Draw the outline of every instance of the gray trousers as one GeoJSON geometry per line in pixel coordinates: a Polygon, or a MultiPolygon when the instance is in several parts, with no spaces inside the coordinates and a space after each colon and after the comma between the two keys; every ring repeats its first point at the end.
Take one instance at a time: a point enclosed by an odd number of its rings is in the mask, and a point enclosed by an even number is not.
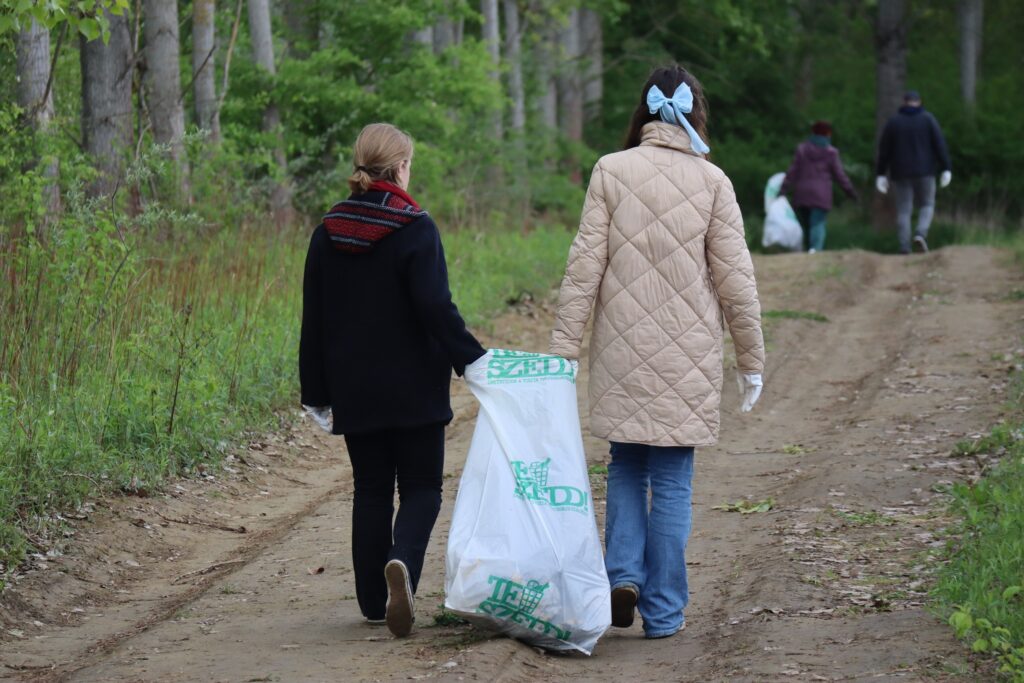
{"type": "Polygon", "coordinates": [[[901,253],[909,253],[911,249],[911,219],[913,210],[916,204],[918,211],[918,217],[915,233],[926,239],[934,213],[936,181],[934,176],[920,177],[892,180],[891,185],[892,193],[896,204],[899,246],[901,253]]]}

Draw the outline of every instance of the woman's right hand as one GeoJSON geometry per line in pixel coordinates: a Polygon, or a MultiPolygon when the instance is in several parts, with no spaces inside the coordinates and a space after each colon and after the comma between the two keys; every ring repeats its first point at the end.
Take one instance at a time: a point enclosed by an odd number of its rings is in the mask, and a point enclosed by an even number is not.
{"type": "Polygon", "coordinates": [[[737,378],[742,401],[741,406],[741,412],[750,412],[760,397],[763,387],[762,374],[749,374],[737,373],[737,378]]]}

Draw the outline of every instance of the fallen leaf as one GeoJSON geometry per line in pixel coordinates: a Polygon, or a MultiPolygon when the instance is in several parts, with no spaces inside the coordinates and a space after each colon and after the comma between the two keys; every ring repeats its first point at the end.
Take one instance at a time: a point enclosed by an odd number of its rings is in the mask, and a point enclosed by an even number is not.
{"type": "Polygon", "coordinates": [[[325,568],[322,566],[315,568],[307,568],[307,572],[311,575],[317,575],[325,573],[325,568]]]}

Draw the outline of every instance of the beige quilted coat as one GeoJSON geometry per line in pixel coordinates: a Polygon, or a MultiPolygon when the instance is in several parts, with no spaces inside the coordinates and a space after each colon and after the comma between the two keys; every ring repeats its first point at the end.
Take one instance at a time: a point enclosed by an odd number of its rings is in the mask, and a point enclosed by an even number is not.
{"type": "Polygon", "coordinates": [[[570,358],[578,358],[584,331],[596,299],[591,347],[589,392],[592,434],[609,440],[663,446],[701,446],[716,443],[719,429],[719,408],[723,374],[723,312],[735,345],[740,372],[763,373],[764,348],[753,266],[744,238],[742,216],[730,181],[720,169],[692,151],[686,130],[672,124],[653,122],[644,126],[641,146],[602,157],[594,169],[582,214],[579,232],[571,246],[549,352],[570,358]]]}

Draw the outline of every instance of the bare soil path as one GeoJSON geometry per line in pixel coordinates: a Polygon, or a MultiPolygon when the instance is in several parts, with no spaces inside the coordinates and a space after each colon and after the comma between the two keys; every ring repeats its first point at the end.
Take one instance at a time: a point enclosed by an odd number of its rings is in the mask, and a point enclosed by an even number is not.
{"type": "MultiPolygon", "coordinates": [[[[976,475],[986,462],[950,456],[955,442],[983,432],[999,418],[1010,366],[1020,362],[1024,307],[1005,296],[1024,280],[1006,255],[991,249],[962,247],[906,258],[849,252],[759,258],[756,265],[764,310],[819,313],[828,321],[778,316],[767,320],[769,364],[764,398],[752,414],[740,416],[735,386],[727,382],[721,443],[698,452],[693,533],[688,551],[692,591],[686,630],[672,639],[644,641],[639,627],[608,632],[592,657],[546,655],[514,641],[489,637],[466,625],[435,625],[443,595],[444,548],[457,483],[472,431],[476,404],[459,382],[455,397],[457,417],[449,431],[445,501],[419,591],[417,631],[405,641],[360,622],[350,566],[351,475],[341,442],[305,427],[249,445],[209,480],[172,483],[169,497],[113,499],[88,512],[68,555],[39,562],[0,599],[0,679],[41,681],[390,681],[395,680],[580,681],[983,680],[944,625],[926,609],[927,552],[940,542],[942,482],[976,475]],[[769,499],[775,504],[769,512],[745,514],[712,509],[724,503],[769,499]]],[[[551,321],[550,311],[542,305],[509,313],[495,321],[492,346],[543,351],[551,321]]],[[[607,444],[586,436],[588,459],[594,464],[607,462],[607,444]]],[[[599,521],[603,526],[603,476],[593,476],[599,521]]],[[[585,409],[585,370],[578,390],[585,409]]]]}

